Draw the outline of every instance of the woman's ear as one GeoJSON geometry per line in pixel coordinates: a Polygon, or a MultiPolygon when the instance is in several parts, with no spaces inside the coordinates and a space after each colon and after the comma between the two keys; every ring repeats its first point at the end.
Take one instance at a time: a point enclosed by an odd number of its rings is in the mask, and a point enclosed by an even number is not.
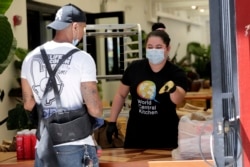
{"type": "Polygon", "coordinates": [[[171,48],[170,44],[167,48],[167,52],[169,52],[171,48]]]}

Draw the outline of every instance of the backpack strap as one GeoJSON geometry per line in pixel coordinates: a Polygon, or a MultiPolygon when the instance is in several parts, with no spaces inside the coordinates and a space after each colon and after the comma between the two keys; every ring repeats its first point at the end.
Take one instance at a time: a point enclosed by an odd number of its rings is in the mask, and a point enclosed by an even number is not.
{"type": "Polygon", "coordinates": [[[42,102],[44,102],[48,93],[52,86],[54,91],[57,107],[58,111],[61,112],[62,110],[62,105],[60,100],[60,96],[57,84],[55,77],[55,75],[58,69],[65,60],[73,54],[78,51],[80,50],[76,48],[71,50],[62,57],[59,61],[53,71],[50,64],[48,57],[45,50],[43,46],[41,46],[40,49],[42,56],[43,59],[49,74],[49,78],[47,84],[46,83],[46,88],[43,95],[42,102]]]}

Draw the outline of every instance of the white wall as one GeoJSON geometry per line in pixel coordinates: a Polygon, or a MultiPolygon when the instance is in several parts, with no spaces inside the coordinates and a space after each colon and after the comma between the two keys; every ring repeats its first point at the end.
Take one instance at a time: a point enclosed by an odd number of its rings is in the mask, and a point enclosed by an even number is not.
{"type": "MultiPolygon", "coordinates": [[[[17,41],[17,47],[26,48],[27,48],[27,36],[26,15],[26,0],[15,0],[10,7],[6,12],[5,14],[8,18],[8,20],[12,26],[12,29],[15,37],[17,41]],[[13,24],[12,19],[14,15],[19,15],[22,17],[22,21],[21,25],[14,27],[13,24]]],[[[17,76],[18,78],[18,74],[13,64],[14,60],[13,61],[5,70],[0,76],[0,89],[4,90],[5,94],[5,96],[3,102],[0,102],[0,120],[1,120],[7,117],[8,113],[9,110],[15,107],[16,103],[15,99],[9,97],[8,94],[11,88],[14,88],[19,86],[17,82],[16,81],[17,76]]],[[[15,130],[9,131],[11,130],[7,130],[6,123],[1,126],[0,127],[0,142],[4,139],[12,140],[13,135],[17,132],[15,130]]]]}
{"type": "MultiPolygon", "coordinates": [[[[107,12],[114,11],[124,11],[125,15],[125,23],[140,24],[143,30],[147,31],[148,33],[151,29],[151,23],[147,20],[148,16],[148,1],[144,0],[107,0],[106,8],[105,8],[107,12]]],[[[101,2],[101,0],[97,0],[95,1],[101,2]]]]}
{"type": "Polygon", "coordinates": [[[91,12],[96,13],[100,12],[100,8],[99,3],[100,5],[100,0],[52,0],[54,1],[50,0],[33,0],[37,2],[49,4],[57,6],[61,6],[66,5],[66,4],[71,3],[79,7],[83,10],[87,12],[91,12]]]}
{"type": "Polygon", "coordinates": [[[204,21],[204,25],[200,25],[192,24],[175,20],[174,19],[162,18],[161,17],[160,22],[163,22],[166,26],[166,30],[168,33],[171,39],[171,41],[170,45],[171,45],[170,57],[171,59],[174,55],[176,51],[178,43],[180,43],[179,50],[178,48],[177,55],[177,60],[179,60],[184,56],[186,55],[186,47],[189,42],[198,42],[202,44],[207,45],[209,44],[209,35],[207,31],[205,22],[204,21]]]}
{"type": "MultiPolygon", "coordinates": [[[[200,24],[192,24],[192,20],[190,23],[182,21],[180,20],[188,20],[187,14],[184,11],[179,14],[180,19],[173,19],[161,17],[159,21],[165,23],[167,27],[167,31],[171,38],[171,46],[170,57],[173,57],[176,51],[178,43],[181,43],[177,53],[177,60],[180,60],[186,53],[186,47],[188,43],[194,41],[206,45],[210,44],[209,18],[206,16],[201,16],[201,18],[194,16],[193,20],[198,20],[200,24]]],[[[139,23],[142,29],[148,34],[151,30],[152,22],[152,18],[150,18],[150,11],[151,7],[149,7],[151,1],[143,0],[108,0],[106,11],[114,11],[121,10],[125,12],[125,23],[139,23]]]]}
{"type": "Polygon", "coordinates": [[[27,38],[27,29],[26,6],[26,0],[20,0],[16,1],[14,0],[11,5],[9,9],[7,10],[5,14],[8,18],[8,19],[12,26],[12,31],[13,29],[14,36],[17,40],[17,43],[18,47],[25,48],[29,47],[28,46],[27,38]],[[22,17],[22,21],[21,25],[19,25],[15,27],[13,25],[13,16],[15,15],[19,15],[22,17]]]}

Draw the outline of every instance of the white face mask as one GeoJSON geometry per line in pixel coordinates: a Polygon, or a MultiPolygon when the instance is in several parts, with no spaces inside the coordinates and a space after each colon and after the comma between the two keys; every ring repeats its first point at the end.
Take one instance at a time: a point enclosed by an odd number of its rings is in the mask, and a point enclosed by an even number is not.
{"type": "Polygon", "coordinates": [[[157,64],[161,63],[164,59],[164,49],[146,49],[146,57],[149,61],[149,62],[153,64],[157,64]]]}
{"type": "Polygon", "coordinates": [[[77,39],[73,39],[72,42],[72,43],[75,47],[79,42],[79,40],[77,39]]]}

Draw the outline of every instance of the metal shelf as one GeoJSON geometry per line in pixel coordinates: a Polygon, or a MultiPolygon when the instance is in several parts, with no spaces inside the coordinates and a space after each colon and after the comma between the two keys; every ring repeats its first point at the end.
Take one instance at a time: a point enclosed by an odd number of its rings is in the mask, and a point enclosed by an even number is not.
{"type": "Polygon", "coordinates": [[[121,29],[125,30],[123,29],[139,29],[137,28],[141,26],[138,24],[89,24],[86,26],[86,30],[98,30],[107,29],[112,30],[121,29]]]}
{"type": "MultiPolygon", "coordinates": [[[[120,46],[122,46],[124,51],[119,53],[121,55],[124,57],[123,63],[124,63],[124,71],[130,61],[136,60],[134,58],[130,58],[131,54],[136,54],[136,59],[142,59],[142,37],[141,28],[140,24],[90,24],[92,25],[87,25],[84,29],[83,46],[83,50],[87,51],[88,42],[87,41],[87,37],[91,37],[116,38],[118,39],[123,38],[123,43],[120,43],[120,46]],[[132,42],[130,36],[135,36],[133,35],[137,35],[138,40],[132,42]],[[137,45],[139,46],[135,49],[131,49],[130,45],[137,45]]],[[[107,78],[112,79],[117,77],[115,76],[104,76],[100,77],[103,79],[107,78]]]]}
{"type": "Polygon", "coordinates": [[[96,36],[111,37],[119,37],[126,36],[135,35],[138,33],[136,32],[86,32],[86,35],[89,36],[96,36]]]}
{"type": "Polygon", "coordinates": [[[97,79],[121,79],[122,77],[122,75],[97,75],[97,79]]]}

